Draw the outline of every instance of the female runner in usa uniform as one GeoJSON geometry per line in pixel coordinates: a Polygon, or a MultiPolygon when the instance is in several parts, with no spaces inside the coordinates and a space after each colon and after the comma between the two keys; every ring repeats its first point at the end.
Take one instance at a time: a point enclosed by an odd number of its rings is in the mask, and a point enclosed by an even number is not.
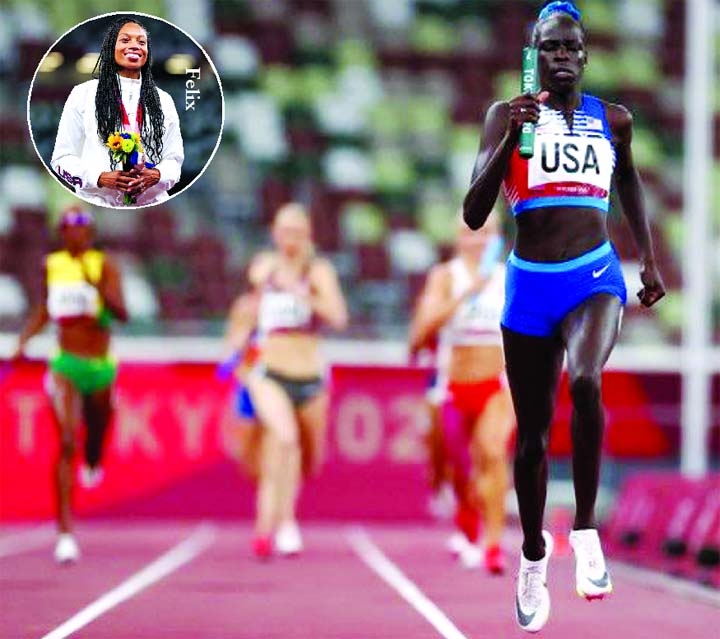
{"type": "Polygon", "coordinates": [[[609,240],[606,220],[612,181],[639,250],[641,289],[637,296],[647,308],[664,296],[664,286],[656,264],[638,173],[631,153],[632,117],[626,109],[581,92],[580,83],[588,58],[579,11],[571,2],[552,2],[541,11],[532,34],[532,45],[537,48],[541,92],[493,104],[485,117],[484,132],[469,191],[464,202],[464,218],[471,229],[483,226],[502,185],[518,227],[515,246],[508,259],[505,306],[502,321],[506,365],[518,426],[514,468],[515,484],[524,538],[516,594],[516,617],[522,629],[536,633],[549,618],[550,603],[546,580],[548,559],[552,551],[552,537],[542,529],[548,475],[547,442],[564,355],[572,401],[573,477],[577,510],[569,540],[576,557],[576,591],[586,598],[601,598],[612,590],[597,532],[594,511],[598,485],[604,423],[601,396],[601,373],[617,338],[626,291],[619,260],[609,240]],[[534,156],[529,160],[520,158],[517,148],[521,126],[527,121],[535,124],[534,156]]]}

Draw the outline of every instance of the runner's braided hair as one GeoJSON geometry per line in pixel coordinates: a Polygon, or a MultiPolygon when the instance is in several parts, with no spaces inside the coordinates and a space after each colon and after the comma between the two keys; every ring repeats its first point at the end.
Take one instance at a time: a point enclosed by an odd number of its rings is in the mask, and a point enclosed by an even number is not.
{"type": "MultiPolygon", "coordinates": [[[[99,137],[104,144],[110,134],[123,128],[122,118],[120,82],[118,76],[119,66],[115,61],[115,47],[120,29],[127,23],[137,24],[147,33],[147,59],[141,70],[142,82],[139,103],[142,107],[142,119],[140,133],[144,149],[151,162],[156,163],[160,161],[163,147],[163,136],[165,132],[164,118],[157,88],[152,75],[152,54],[150,37],[146,27],[136,19],[127,16],[112,23],[105,34],[99,57],[93,70],[93,77],[99,80],[95,100],[97,125],[99,137]]],[[[127,116],[134,117],[134,113],[127,116]]]]}

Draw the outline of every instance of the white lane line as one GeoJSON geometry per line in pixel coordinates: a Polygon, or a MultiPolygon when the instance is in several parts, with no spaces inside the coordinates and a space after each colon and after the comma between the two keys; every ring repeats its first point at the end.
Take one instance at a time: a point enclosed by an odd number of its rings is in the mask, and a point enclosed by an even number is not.
{"type": "Polygon", "coordinates": [[[703,585],[677,577],[622,562],[610,560],[610,574],[616,574],[638,585],[663,591],[716,607],[720,607],[720,592],[712,587],[703,585]]]}
{"type": "Polygon", "coordinates": [[[369,567],[389,585],[418,612],[446,639],[468,639],[436,605],[385,555],[362,528],[353,528],[346,535],[350,546],[365,564],[369,567]]]}
{"type": "Polygon", "coordinates": [[[200,524],[190,536],[141,570],[120,584],[97,599],[59,626],[41,638],[44,639],[64,639],[121,603],[132,597],[173,572],[197,557],[213,543],[216,537],[216,530],[211,524],[200,524]]]}
{"type": "Polygon", "coordinates": [[[21,532],[16,532],[0,537],[0,558],[8,557],[37,549],[49,545],[52,541],[56,533],[54,524],[50,522],[21,532]]]}

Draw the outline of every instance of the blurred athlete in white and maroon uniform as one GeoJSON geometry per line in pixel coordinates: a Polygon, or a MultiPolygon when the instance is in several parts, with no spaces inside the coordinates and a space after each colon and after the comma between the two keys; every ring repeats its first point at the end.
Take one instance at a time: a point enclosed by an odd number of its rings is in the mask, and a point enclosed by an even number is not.
{"type": "Polygon", "coordinates": [[[279,208],[273,223],[272,234],[275,250],[262,253],[255,257],[250,267],[249,278],[260,296],[257,314],[257,328],[259,332],[260,355],[258,363],[245,382],[257,415],[266,431],[263,441],[258,492],[254,552],[261,557],[268,557],[274,548],[284,554],[296,554],[302,550],[302,541],[296,519],[295,509],[301,475],[313,472],[322,461],[326,426],[327,400],[319,328],[324,325],[336,330],[344,329],[348,320],[347,308],[334,267],[328,260],[315,255],[308,214],[300,204],[291,203],[279,208]]]}

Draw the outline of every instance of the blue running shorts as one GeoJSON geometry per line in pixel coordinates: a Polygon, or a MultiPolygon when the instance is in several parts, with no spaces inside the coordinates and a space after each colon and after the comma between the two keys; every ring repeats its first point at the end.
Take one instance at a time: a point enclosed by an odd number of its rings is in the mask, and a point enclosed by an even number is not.
{"type": "Polygon", "coordinates": [[[255,419],[255,412],[249,392],[245,386],[236,386],[236,409],[239,416],[244,418],[251,419],[255,419]]]}
{"type": "Polygon", "coordinates": [[[516,332],[533,336],[546,337],[554,334],[567,314],[590,297],[599,293],[609,293],[617,296],[622,304],[626,305],[627,293],[619,259],[611,242],[606,242],[596,248],[576,258],[562,262],[532,262],[517,257],[513,250],[508,257],[506,275],[506,298],[500,325],[516,332]]]}

